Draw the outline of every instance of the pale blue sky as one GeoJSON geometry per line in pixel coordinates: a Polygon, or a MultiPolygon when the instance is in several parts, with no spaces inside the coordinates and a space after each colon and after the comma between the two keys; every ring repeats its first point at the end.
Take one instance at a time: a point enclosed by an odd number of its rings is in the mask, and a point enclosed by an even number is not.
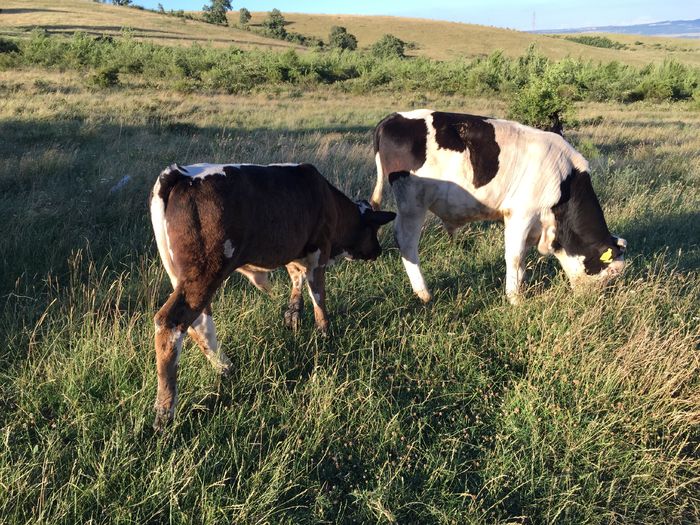
{"type": "MultiPolygon", "coordinates": [[[[536,29],[548,29],[608,25],[626,25],[667,20],[693,19],[700,18],[700,0],[471,0],[436,0],[429,2],[414,0],[396,0],[380,2],[369,0],[356,0],[352,2],[296,0],[232,0],[234,10],[245,7],[252,11],[268,11],[276,7],[283,12],[363,14],[377,14],[431,18],[527,30],[532,29],[534,12],[536,29]]],[[[199,10],[210,0],[160,0],[165,9],[199,10]]],[[[151,8],[157,7],[159,0],[133,0],[138,4],[151,8]]]]}

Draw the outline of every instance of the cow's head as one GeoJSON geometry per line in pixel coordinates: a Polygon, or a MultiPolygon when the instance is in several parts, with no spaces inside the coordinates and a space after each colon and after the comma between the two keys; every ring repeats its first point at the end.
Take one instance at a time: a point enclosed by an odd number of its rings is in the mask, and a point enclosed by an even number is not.
{"type": "Polygon", "coordinates": [[[561,194],[559,202],[548,212],[542,215],[542,231],[538,248],[541,253],[552,253],[557,257],[574,288],[593,283],[604,283],[621,274],[625,266],[624,255],[627,244],[625,240],[611,234],[607,226],[602,209],[593,188],[589,172],[574,170],[560,185],[561,194]]]}
{"type": "Polygon", "coordinates": [[[375,260],[381,253],[381,248],[377,236],[377,232],[381,226],[388,223],[393,220],[397,215],[393,212],[373,210],[370,205],[366,200],[362,200],[356,202],[360,215],[360,218],[350,246],[345,247],[346,257],[352,259],[375,260]]]}
{"type": "Polygon", "coordinates": [[[568,278],[573,288],[578,288],[588,286],[592,284],[603,284],[622,274],[625,266],[624,255],[627,245],[627,240],[613,235],[608,235],[604,238],[592,243],[585,243],[579,238],[573,240],[569,238],[564,244],[557,237],[557,226],[551,223],[543,228],[538,247],[541,254],[552,254],[558,259],[568,278]]]}

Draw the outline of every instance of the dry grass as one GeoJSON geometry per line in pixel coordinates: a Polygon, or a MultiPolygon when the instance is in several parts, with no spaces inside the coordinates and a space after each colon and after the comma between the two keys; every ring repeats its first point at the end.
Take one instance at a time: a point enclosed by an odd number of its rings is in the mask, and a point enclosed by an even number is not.
{"type": "MultiPolygon", "coordinates": [[[[638,46],[631,45],[631,50],[618,50],[593,47],[557,38],[486,26],[421,19],[379,16],[301,14],[297,13],[284,13],[285,18],[290,22],[287,28],[298,33],[316,36],[327,41],[330,27],[334,25],[343,26],[356,36],[360,47],[367,47],[379,39],[383,34],[391,33],[405,41],[417,43],[418,48],[408,53],[443,60],[464,57],[484,56],[500,49],[507,55],[513,57],[522,55],[530,44],[535,43],[549,58],[560,59],[569,56],[604,62],[616,61],[637,66],[670,59],[689,64],[700,65],[700,44],[697,40],[648,37],[631,38],[615,35],[609,35],[614,39],[627,42],[642,41],[644,45],[638,46]]],[[[252,23],[260,23],[267,13],[253,13],[252,23]]],[[[230,19],[234,20],[238,13],[231,13],[230,19]]]]}
{"type": "Polygon", "coordinates": [[[208,42],[217,47],[235,45],[244,49],[258,48],[277,49],[300,48],[287,42],[267,38],[242,30],[208,24],[202,22],[158,14],[152,12],[93,2],[92,0],[33,0],[29,2],[22,0],[3,0],[2,13],[0,20],[0,35],[14,35],[23,33],[37,27],[46,29],[49,33],[68,34],[80,31],[95,35],[119,35],[124,27],[132,30],[135,38],[165,45],[190,45],[196,42],[203,44],[208,42]]]}

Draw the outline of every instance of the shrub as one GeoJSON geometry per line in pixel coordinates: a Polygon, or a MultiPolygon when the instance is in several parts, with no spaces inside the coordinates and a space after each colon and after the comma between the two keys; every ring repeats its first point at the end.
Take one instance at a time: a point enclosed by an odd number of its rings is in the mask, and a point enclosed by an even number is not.
{"type": "Polygon", "coordinates": [[[119,85],[119,68],[112,66],[108,66],[99,69],[94,73],[88,77],[88,83],[93,86],[101,88],[110,88],[119,85]]]}
{"type": "Polygon", "coordinates": [[[230,0],[211,0],[211,5],[207,5],[203,6],[203,20],[209,23],[223,25],[228,25],[228,22],[226,14],[228,10],[231,10],[231,4],[230,0]]]}
{"type": "Polygon", "coordinates": [[[569,36],[564,38],[567,40],[595,47],[615,49],[627,49],[626,45],[616,41],[614,41],[607,37],[602,36],[583,35],[579,36],[569,36]]]}
{"type": "Polygon", "coordinates": [[[250,12],[247,8],[243,7],[239,10],[239,22],[242,27],[246,27],[249,23],[252,17],[251,13],[250,12]]]}
{"type": "Polygon", "coordinates": [[[0,38],[0,53],[18,53],[20,50],[19,46],[14,42],[10,40],[0,38]]]}
{"type": "Polygon", "coordinates": [[[572,109],[571,99],[561,94],[556,83],[547,77],[534,79],[517,93],[510,104],[508,110],[508,117],[528,125],[549,131],[561,132],[562,126],[570,121],[572,109]]]}
{"type": "Polygon", "coordinates": [[[340,26],[332,26],[330,30],[329,39],[329,45],[331,48],[335,48],[347,50],[355,50],[357,47],[357,38],[353,35],[347,32],[347,28],[340,26]]]}
{"type": "Polygon", "coordinates": [[[389,34],[385,34],[376,42],[371,46],[370,51],[372,55],[381,58],[403,58],[405,55],[405,42],[393,35],[389,34]]]}
{"type": "Polygon", "coordinates": [[[287,32],[285,28],[286,21],[281,12],[277,9],[272,9],[262,24],[268,34],[276,38],[285,39],[287,32]]]}

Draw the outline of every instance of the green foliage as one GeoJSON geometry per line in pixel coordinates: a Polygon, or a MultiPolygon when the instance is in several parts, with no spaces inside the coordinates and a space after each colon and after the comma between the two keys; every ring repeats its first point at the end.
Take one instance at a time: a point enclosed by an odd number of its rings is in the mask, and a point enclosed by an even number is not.
{"type": "Polygon", "coordinates": [[[228,25],[228,22],[226,14],[231,8],[231,0],[211,0],[211,4],[203,6],[203,20],[209,23],[223,25],[228,25]]]}
{"type": "Polygon", "coordinates": [[[251,13],[250,12],[247,8],[243,7],[239,10],[239,23],[242,27],[246,27],[249,23],[252,17],[251,13]]]}
{"type": "MultiPolygon", "coordinates": [[[[524,115],[527,121],[543,123],[553,110],[565,118],[572,102],[582,100],[631,102],[640,100],[663,101],[689,100],[700,87],[700,70],[671,61],[655,66],[636,68],[618,63],[598,64],[571,58],[553,62],[532,46],[521,57],[509,58],[498,50],[485,58],[440,62],[420,57],[404,59],[393,36],[382,40],[390,44],[378,46],[382,51],[309,53],[294,58],[274,51],[242,51],[236,48],[224,50],[196,45],[189,48],[160,46],[138,41],[127,30],[121,38],[107,39],[76,32],[70,39],[53,37],[40,30],[34,30],[28,39],[15,41],[19,51],[1,54],[0,67],[17,64],[74,69],[95,69],[114,66],[123,73],[144,75],[148,83],[186,86],[186,90],[207,89],[238,92],[285,84],[338,84],[357,93],[380,89],[470,95],[496,95],[511,101],[513,115],[524,115]]],[[[320,41],[285,31],[285,39],[305,45],[322,46],[320,41]]]]}
{"type": "Polygon", "coordinates": [[[281,12],[277,9],[271,10],[261,25],[265,28],[266,33],[275,38],[285,39],[287,32],[285,27],[286,21],[281,12]]]}
{"type": "Polygon", "coordinates": [[[100,88],[110,88],[119,85],[119,68],[112,66],[107,66],[99,69],[88,77],[88,84],[100,88]]]}
{"type": "Polygon", "coordinates": [[[114,5],[123,6],[129,6],[132,2],[132,0],[112,0],[112,2],[114,5]]]}
{"type": "Polygon", "coordinates": [[[355,50],[357,47],[357,38],[352,34],[347,32],[347,28],[340,26],[332,26],[329,35],[329,47],[346,50],[355,50]]]}
{"type": "Polygon", "coordinates": [[[405,55],[405,42],[394,35],[389,34],[385,34],[370,47],[370,52],[375,56],[381,58],[403,58],[405,55]]]}
{"type": "Polygon", "coordinates": [[[610,39],[610,38],[602,36],[584,35],[578,36],[566,36],[564,39],[590,46],[603,48],[616,49],[625,49],[628,47],[624,44],[610,39]]]}
{"type": "Polygon", "coordinates": [[[572,109],[571,99],[561,93],[559,87],[548,78],[538,78],[533,80],[516,93],[509,105],[507,117],[525,124],[545,130],[554,130],[558,124],[566,125],[572,109]]]}

